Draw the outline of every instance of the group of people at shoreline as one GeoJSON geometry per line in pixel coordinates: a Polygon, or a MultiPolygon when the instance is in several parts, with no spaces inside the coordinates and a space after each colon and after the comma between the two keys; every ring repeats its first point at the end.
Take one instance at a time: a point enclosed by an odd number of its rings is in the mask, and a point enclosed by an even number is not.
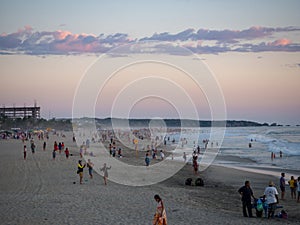
{"type": "MultiPolygon", "coordinates": [[[[253,206],[258,206],[257,202],[260,202],[261,206],[261,209],[256,208],[256,210],[265,210],[265,215],[268,219],[275,217],[275,212],[277,208],[282,208],[282,206],[278,206],[279,202],[279,193],[273,181],[269,181],[268,187],[267,185],[262,196],[258,198],[254,197],[254,194],[250,185],[250,181],[248,179],[243,186],[239,188],[238,192],[241,196],[243,217],[253,217],[252,210],[253,206]],[[254,204],[251,203],[253,198],[254,204]]],[[[296,189],[297,191],[297,203],[300,203],[300,175],[296,181],[292,175],[291,178],[288,182],[289,186],[291,190],[291,199],[296,199],[296,189]]],[[[281,193],[281,200],[286,200],[285,197],[286,186],[285,173],[281,173],[281,176],[279,180],[279,185],[281,193]]],[[[287,218],[287,214],[284,210],[280,210],[282,211],[276,216],[283,218],[287,218]]]]}
{"type": "MultiPolygon", "coordinates": [[[[296,200],[298,204],[299,202],[300,204],[300,175],[297,179],[297,180],[293,177],[295,176],[291,176],[290,181],[289,179],[288,183],[290,190],[291,194],[291,198],[296,200]]],[[[281,173],[280,183],[281,197],[282,200],[286,200],[285,199],[286,186],[285,173],[281,173]]]]}

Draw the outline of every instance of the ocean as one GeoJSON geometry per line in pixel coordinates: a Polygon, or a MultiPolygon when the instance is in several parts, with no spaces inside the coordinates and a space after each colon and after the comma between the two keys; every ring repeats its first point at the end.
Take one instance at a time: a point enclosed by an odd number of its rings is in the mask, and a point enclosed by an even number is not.
{"type": "MultiPolygon", "coordinates": [[[[170,141],[174,139],[176,144],[180,146],[182,142],[186,143],[183,149],[181,150],[179,146],[176,151],[177,155],[177,160],[182,160],[182,157],[178,156],[181,152],[186,151],[190,156],[197,145],[201,147],[201,152],[203,152],[205,147],[205,142],[202,140],[209,140],[206,151],[209,151],[214,148],[219,149],[218,155],[223,156],[236,156],[241,158],[245,158],[253,160],[253,162],[245,163],[232,162],[228,161],[214,160],[213,163],[215,164],[235,167],[262,168],[289,170],[295,170],[300,173],[300,127],[231,127],[225,128],[224,136],[223,140],[218,141],[211,139],[211,132],[219,132],[217,127],[213,131],[209,128],[191,129],[186,128],[180,132],[168,134],[170,141]],[[276,157],[271,158],[272,151],[276,157]],[[282,157],[280,157],[280,150],[282,153],[282,157]],[[249,147],[249,143],[251,143],[251,147],[249,147]]],[[[199,158],[199,163],[201,163],[201,154],[199,158]]]]}

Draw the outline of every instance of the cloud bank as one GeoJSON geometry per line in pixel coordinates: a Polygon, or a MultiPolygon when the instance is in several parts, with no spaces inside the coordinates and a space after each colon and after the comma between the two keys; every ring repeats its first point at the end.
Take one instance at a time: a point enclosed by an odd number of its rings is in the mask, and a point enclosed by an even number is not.
{"type": "Polygon", "coordinates": [[[231,30],[187,29],[176,34],[171,34],[167,32],[154,34],[150,37],[144,37],[137,39],[133,39],[127,34],[119,33],[108,35],[102,34],[98,35],[92,34],[74,34],[68,31],[63,30],[51,31],[34,31],[31,26],[26,26],[22,29],[20,29],[16,32],[8,34],[4,33],[0,35],[0,54],[18,54],[41,55],[57,55],[80,54],[91,53],[100,54],[109,52],[111,49],[128,44],[149,41],[157,44],[152,49],[152,53],[157,53],[180,54],[177,50],[178,46],[185,47],[198,54],[217,54],[225,52],[258,52],[275,51],[296,52],[300,51],[300,45],[299,40],[293,41],[286,36],[291,37],[299,35],[300,31],[300,27],[281,27],[277,28],[263,27],[253,27],[243,30],[231,30]]]}

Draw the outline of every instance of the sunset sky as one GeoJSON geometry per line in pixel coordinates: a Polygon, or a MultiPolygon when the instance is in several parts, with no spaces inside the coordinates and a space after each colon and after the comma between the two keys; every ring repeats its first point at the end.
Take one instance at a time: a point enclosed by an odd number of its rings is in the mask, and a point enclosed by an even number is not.
{"type": "MultiPolygon", "coordinates": [[[[180,107],[190,110],[184,95],[188,95],[199,114],[199,119],[211,119],[211,107],[212,95],[208,93],[207,85],[204,80],[200,89],[182,73],[174,68],[182,62],[196,62],[207,67],[223,94],[228,120],[250,120],[260,122],[300,125],[300,0],[226,1],[216,0],[209,1],[193,0],[137,1],[105,0],[75,1],[2,0],[0,4],[0,105],[5,106],[15,106],[33,105],[34,99],[42,108],[42,117],[47,118],[72,117],[74,97],[88,73],[97,65],[97,58],[106,53],[113,53],[99,67],[99,76],[106,71],[118,71],[92,99],[96,98],[95,117],[110,117],[113,106],[119,112],[112,115],[136,117],[156,117],[173,118],[180,117],[180,107]],[[138,55],[145,51],[136,47],[140,42],[155,43],[146,50],[151,52],[152,59],[163,61],[169,57],[177,57],[172,68],[167,65],[160,66],[150,64],[132,65],[121,70],[122,66],[127,66],[132,56],[127,52],[116,48],[128,45],[134,46],[134,54],[138,55]],[[187,54],[181,48],[194,54],[187,54]],[[126,93],[129,97],[125,99],[126,93]]],[[[102,84],[102,78],[98,77],[91,82],[102,84]]],[[[191,65],[191,69],[197,74],[197,66],[191,65]]],[[[185,112],[184,118],[193,116],[185,112]]],[[[82,116],[91,116],[83,112],[82,116]]]]}

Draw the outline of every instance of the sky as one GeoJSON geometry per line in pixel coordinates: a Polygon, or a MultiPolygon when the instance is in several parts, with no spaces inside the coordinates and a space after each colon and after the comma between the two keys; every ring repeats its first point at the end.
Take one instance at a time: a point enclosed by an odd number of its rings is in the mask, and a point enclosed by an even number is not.
{"type": "Polygon", "coordinates": [[[0,105],[5,106],[15,106],[32,105],[35,100],[42,108],[42,116],[47,119],[54,117],[72,117],[77,96],[87,78],[97,68],[97,75],[88,85],[98,84],[93,97],[86,94],[85,99],[95,102],[95,112],[85,105],[87,112],[82,111],[82,116],[90,116],[92,111],[97,117],[120,116],[139,117],[187,118],[193,116],[189,107],[195,108],[200,119],[217,118],[217,101],[211,90],[220,91],[223,97],[227,119],[296,125],[300,123],[300,2],[296,0],[229,1],[213,0],[209,1],[193,0],[111,1],[105,0],[75,1],[1,0],[0,5],[0,105]],[[171,60],[173,64],[135,64],[128,66],[134,58],[138,61],[149,57],[161,62],[171,60]],[[192,77],[203,76],[198,87],[183,70],[175,69],[179,64],[182,68],[187,67],[192,77]],[[208,68],[200,72],[199,67],[204,65],[208,68]],[[214,88],[207,84],[208,80],[214,83],[214,88]],[[141,43],[152,43],[148,47],[141,43]],[[105,80],[109,74],[111,79],[105,80]]]}

